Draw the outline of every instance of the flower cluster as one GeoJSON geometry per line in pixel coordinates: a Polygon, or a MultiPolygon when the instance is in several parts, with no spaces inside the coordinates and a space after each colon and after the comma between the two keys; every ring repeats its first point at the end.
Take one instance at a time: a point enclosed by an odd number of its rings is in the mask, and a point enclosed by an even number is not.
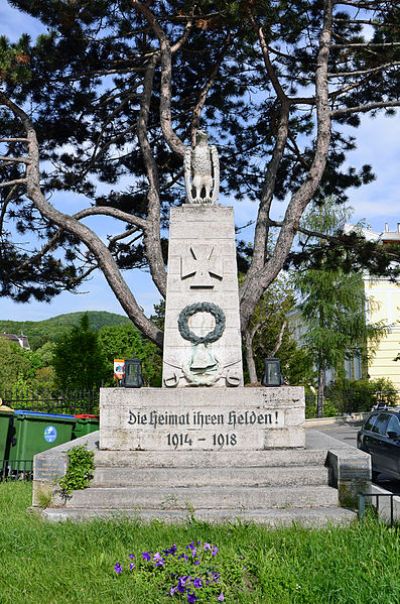
{"type": "MultiPolygon", "coordinates": [[[[167,592],[171,597],[190,604],[205,602],[226,602],[222,584],[221,573],[217,570],[216,559],[218,552],[218,546],[207,542],[193,541],[179,550],[175,544],[168,548],[156,552],[148,551],[143,551],[136,557],[134,553],[129,554],[129,573],[150,573],[154,575],[164,574],[162,585],[167,587],[167,592]]],[[[123,565],[118,561],[114,567],[115,573],[120,576],[124,571],[123,565]]]]}

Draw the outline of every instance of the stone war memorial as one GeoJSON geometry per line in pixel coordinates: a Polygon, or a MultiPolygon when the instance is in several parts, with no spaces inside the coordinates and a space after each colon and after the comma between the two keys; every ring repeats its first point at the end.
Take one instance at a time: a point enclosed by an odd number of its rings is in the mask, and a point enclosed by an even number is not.
{"type": "Polygon", "coordinates": [[[233,208],[218,205],[219,170],[217,149],[208,145],[206,135],[199,131],[195,148],[187,150],[185,158],[185,175],[187,203],[181,207],[171,209],[169,241],[162,388],[122,389],[103,389],[101,393],[101,421],[100,448],[108,450],[155,451],[175,451],[182,453],[192,450],[233,452],[251,450],[263,450],[278,447],[304,447],[304,389],[297,387],[261,388],[245,388],[243,381],[238,282],[233,208]]]}
{"type": "MultiPolygon", "coordinates": [[[[239,518],[273,525],[297,521],[312,525],[350,521],[355,514],[338,506],[338,494],[353,492],[352,472],[368,480],[370,471],[369,458],[357,450],[337,452],[318,447],[318,432],[306,446],[304,425],[305,407],[303,388],[294,386],[245,387],[243,377],[238,284],[233,207],[218,205],[219,165],[217,148],[208,145],[206,133],[198,132],[195,148],[187,148],[184,161],[186,204],[171,209],[170,220],[162,388],[102,388],[100,395],[100,431],[79,440],[95,451],[95,473],[91,486],[64,499],[54,490],[52,504],[44,513],[49,519],[84,518],[122,513],[146,520],[157,518],[168,521],[181,521],[190,518],[217,522],[239,518]]],[[[34,503],[53,477],[66,472],[66,451],[73,445],[67,444],[35,457],[34,503]]]]}

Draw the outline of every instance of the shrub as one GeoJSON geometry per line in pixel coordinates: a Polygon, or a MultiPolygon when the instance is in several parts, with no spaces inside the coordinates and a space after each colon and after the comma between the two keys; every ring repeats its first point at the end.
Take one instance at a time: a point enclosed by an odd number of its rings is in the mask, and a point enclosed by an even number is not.
{"type": "Polygon", "coordinates": [[[333,405],[338,409],[340,413],[347,413],[368,411],[378,402],[382,400],[391,405],[397,404],[397,391],[393,383],[388,378],[380,378],[375,380],[364,380],[352,381],[344,380],[330,385],[327,389],[327,396],[333,405]]]}
{"type": "Polygon", "coordinates": [[[94,468],[94,452],[88,450],[83,446],[76,446],[68,451],[68,466],[67,471],[63,478],[58,482],[64,495],[69,495],[72,491],[86,488],[89,484],[93,476],[94,468]]]}

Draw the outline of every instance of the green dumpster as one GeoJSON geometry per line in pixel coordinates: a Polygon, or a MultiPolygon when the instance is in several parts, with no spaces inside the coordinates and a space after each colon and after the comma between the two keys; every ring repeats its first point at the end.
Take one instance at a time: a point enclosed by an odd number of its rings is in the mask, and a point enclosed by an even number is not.
{"type": "Polygon", "coordinates": [[[86,435],[99,429],[99,417],[95,415],[89,414],[79,414],[75,416],[76,422],[75,426],[73,430],[73,438],[78,438],[86,435]]]}
{"type": "Polygon", "coordinates": [[[74,416],[70,415],[60,415],[21,410],[14,411],[13,432],[9,458],[11,471],[22,472],[32,470],[33,457],[37,454],[51,448],[72,440],[72,433],[76,420],[74,416]]]}
{"type": "Polygon", "coordinates": [[[12,429],[13,409],[6,407],[0,407],[0,474],[2,473],[4,466],[4,461],[8,460],[10,446],[11,444],[12,429]]]}

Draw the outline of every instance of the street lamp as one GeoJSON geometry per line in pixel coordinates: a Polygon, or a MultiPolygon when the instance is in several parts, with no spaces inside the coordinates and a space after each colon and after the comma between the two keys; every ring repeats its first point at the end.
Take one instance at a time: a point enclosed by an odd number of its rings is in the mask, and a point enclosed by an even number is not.
{"type": "Polygon", "coordinates": [[[264,361],[264,374],[261,382],[263,386],[271,387],[272,386],[281,386],[283,382],[280,366],[280,360],[276,358],[266,358],[264,361]]]}
{"type": "Polygon", "coordinates": [[[138,359],[127,359],[125,362],[125,374],[122,380],[122,386],[125,387],[135,388],[139,388],[143,386],[143,380],[141,368],[141,361],[138,359]]]}

